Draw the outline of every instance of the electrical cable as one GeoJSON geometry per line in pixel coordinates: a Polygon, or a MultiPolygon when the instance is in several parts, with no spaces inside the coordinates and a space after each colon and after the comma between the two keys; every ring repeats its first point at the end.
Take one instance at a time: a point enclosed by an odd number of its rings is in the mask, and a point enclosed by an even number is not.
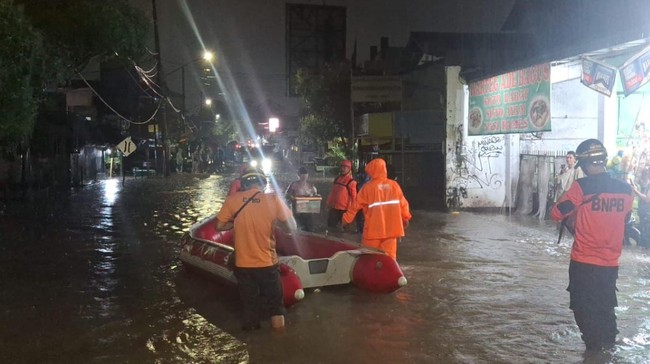
{"type": "Polygon", "coordinates": [[[152,73],[152,76],[157,74],[158,73],[157,66],[158,66],[157,63],[153,65],[151,69],[147,71],[146,71],[137,65],[135,61],[132,61],[134,65],[135,66],[142,70],[144,73],[148,74],[152,73]]]}
{"type": "Polygon", "coordinates": [[[160,96],[163,96],[157,91],[150,85],[155,85],[157,90],[162,90],[162,86],[161,88],[148,74],[143,73],[143,71],[140,67],[136,65],[135,68],[138,72],[142,78],[152,89],[155,92],[160,96]]]}
{"type": "Polygon", "coordinates": [[[161,106],[163,102],[163,99],[160,100],[156,109],[150,118],[145,121],[141,122],[134,121],[129,119],[122,115],[107,103],[102,97],[90,84],[83,76],[78,70],[77,73],[82,80],[90,89],[100,100],[105,105],[119,117],[125,121],[129,122],[131,124],[138,125],[142,125],[146,124],[155,118],[155,117],[159,111],[161,106]]]}

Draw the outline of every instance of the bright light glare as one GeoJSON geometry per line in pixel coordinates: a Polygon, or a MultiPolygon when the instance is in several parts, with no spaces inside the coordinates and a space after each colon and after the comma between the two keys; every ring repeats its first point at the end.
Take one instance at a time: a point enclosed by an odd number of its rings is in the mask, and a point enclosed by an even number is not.
{"type": "Polygon", "coordinates": [[[279,127],[279,119],[277,118],[269,118],[269,131],[271,132],[275,132],[279,127]]]}
{"type": "Polygon", "coordinates": [[[212,99],[208,98],[206,98],[205,101],[205,105],[209,106],[212,105],[212,99]]]}
{"type": "Polygon", "coordinates": [[[104,195],[103,198],[105,204],[109,206],[113,206],[117,198],[118,194],[120,190],[117,179],[109,179],[104,181],[103,190],[104,195]]]}
{"type": "Polygon", "coordinates": [[[214,54],[210,51],[205,51],[203,55],[203,59],[206,61],[211,62],[214,58],[214,54]]]}
{"type": "Polygon", "coordinates": [[[270,175],[272,168],[273,163],[271,159],[265,158],[261,159],[261,163],[256,160],[255,159],[250,161],[249,165],[254,168],[256,168],[260,167],[262,170],[266,175],[270,175]]]}
{"type": "Polygon", "coordinates": [[[265,174],[269,174],[272,168],[272,160],[265,158],[262,161],[262,168],[265,174]]]}

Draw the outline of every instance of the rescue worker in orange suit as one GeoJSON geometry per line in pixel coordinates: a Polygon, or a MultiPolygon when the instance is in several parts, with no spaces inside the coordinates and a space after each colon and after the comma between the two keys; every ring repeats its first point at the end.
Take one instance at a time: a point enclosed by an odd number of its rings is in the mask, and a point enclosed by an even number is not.
{"type": "Polygon", "coordinates": [[[570,307],[573,311],[575,320],[582,334],[582,338],[588,351],[606,349],[613,347],[618,332],[615,311],[617,304],[616,289],[619,261],[622,249],[625,225],[631,214],[634,195],[631,186],[622,181],[610,177],[606,170],[607,152],[602,143],[595,139],[589,139],[582,142],[576,150],[577,166],[582,169],[586,177],[576,180],[552,208],[551,213],[552,219],[563,223],[574,235],[569,268],[569,277],[570,307]]]}
{"type": "Polygon", "coordinates": [[[359,192],[356,198],[343,216],[342,221],[344,225],[352,223],[358,211],[362,210],[365,218],[365,222],[362,237],[362,245],[378,249],[383,251],[396,260],[397,254],[397,240],[405,235],[404,231],[412,217],[409,208],[409,203],[405,198],[401,188],[397,182],[387,178],[386,162],[380,158],[371,160],[366,166],[365,170],[370,179],[359,192]]]}
{"type": "Polygon", "coordinates": [[[259,329],[263,313],[270,315],[273,329],[282,329],[284,325],[284,315],[283,296],[279,270],[274,227],[276,223],[286,231],[295,232],[297,227],[291,212],[281,197],[275,194],[263,194],[267,182],[263,171],[250,167],[240,178],[243,190],[227,197],[217,216],[217,230],[234,229],[235,268],[234,273],[237,279],[239,291],[243,305],[243,330],[259,329]],[[241,207],[250,200],[246,206],[241,207]]]}
{"type": "Polygon", "coordinates": [[[241,165],[239,171],[239,177],[237,178],[230,184],[229,189],[227,196],[231,196],[233,194],[237,192],[242,191],[241,180],[240,182],[241,177],[244,173],[249,167],[245,165],[241,165]]]}
{"type": "Polygon", "coordinates": [[[347,209],[351,206],[352,202],[356,199],[357,191],[356,187],[357,183],[352,176],[352,164],[350,160],[343,160],[340,164],[340,174],[335,178],[329,195],[327,201],[327,206],[329,209],[327,223],[328,228],[336,228],[347,209]]]}

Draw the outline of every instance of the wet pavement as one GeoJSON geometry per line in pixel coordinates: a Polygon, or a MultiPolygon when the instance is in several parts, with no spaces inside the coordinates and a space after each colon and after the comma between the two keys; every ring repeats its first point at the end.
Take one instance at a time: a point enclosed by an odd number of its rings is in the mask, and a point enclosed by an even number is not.
{"type": "MultiPolygon", "coordinates": [[[[127,179],[124,187],[117,178],[26,202],[12,201],[0,220],[0,363],[484,363],[650,363],[650,251],[628,247],[621,260],[619,287],[619,343],[614,351],[587,357],[568,305],[567,283],[570,241],[567,237],[558,246],[555,225],[525,217],[465,213],[455,214],[415,211],[412,223],[398,249],[398,260],[410,282],[405,288],[388,295],[367,294],[351,286],[307,290],[306,298],[288,311],[286,333],[272,333],[267,321],[260,330],[244,334],[239,327],[240,308],[236,288],[184,272],[177,257],[180,237],[195,222],[218,211],[232,176],[182,175],[167,178],[127,179]]],[[[319,191],[326,192],[329,178],[319,179],[319,191]]],[[[288,183],[288,176],[280,176],[280,188],[288,183]]]]}

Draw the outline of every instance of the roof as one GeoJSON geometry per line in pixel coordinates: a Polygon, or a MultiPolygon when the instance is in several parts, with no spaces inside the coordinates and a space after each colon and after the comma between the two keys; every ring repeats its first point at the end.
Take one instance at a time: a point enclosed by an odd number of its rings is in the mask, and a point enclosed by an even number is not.
{"type": "Polygon", "coordinates": [[[624,48],[633,48],[646,39],[650,33],[650,23],[645,18],[650,12],[650,0],[601,0],[579,1],[553,0],[517,0],[503,26],[501,33],[476,34],[412,32],[406,48],[412,52],[421,52],[445,57],[445,64],[462,66],[461,75],[466,81],[471,82],[537,64],[562,60],[588,53],[598,54],[599,57],[608,57],[607,52],[624,48]]]}

